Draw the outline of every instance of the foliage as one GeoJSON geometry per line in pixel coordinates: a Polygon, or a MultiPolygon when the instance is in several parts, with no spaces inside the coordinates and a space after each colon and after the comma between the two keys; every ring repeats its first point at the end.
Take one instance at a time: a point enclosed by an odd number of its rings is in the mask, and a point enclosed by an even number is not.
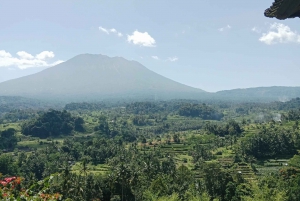
{"type": "Polygon", "coordinates": [[[15,133],[16,135],[16,130],[12,128],[9,128],[1,132],[0,130],[0,149],[2,149],[13,150],[17,144],[17,139],[15,133]]]}
{"type": "Polygon", "coordinates": [[[1,177],[1,174],[6,175],[17,175],[18,173],[18,168],[16,164],[15,165],[14,160],[12,156],[7,154],[1,154],[0,157],[0,173],[1,173],[0,175],[1,177]]]}
{"type": "Polygon", "coordinates": [[[292,157],[289,161],[289,165],[293,167],[300,168],[300,155],[294,155],[293,158],[292,157]]]}
{"type": "Polygon", "coordinates": [[[129,103],[124,106],[125,103],[116,104],[112,107],[98,103],[73,103],[66,106],[70,112],[51,110],[46,112],[34,110],[17,110],[5,113],[2,117],[10,117],[4,121],[15,121],[18,115],[24,114],[24,119],[33,117],[29,121],[21,119],[15,123],[0,123],[0,147],[5,153],[0,152],[0,180],[5,176],[19,176],[23,178],[19,187],[0,186],[0,196],[14,200],[100,200],[104,201],[181,200],[217,200],[226,201],[257,200],[283,200],[294,201],[299,200],[300,172],[300,158],[296,151],[300,149],[299,124],[297,120],[297,112],[284,112],[280,121],[272,120],[274,114],[279,114],[278,103],[238,103],[216,102],[206,105],[198,101],[176,100],[167,102],[145,102],[129,103]],[[203,119],[213,118],[212,113],[216,111],[225,115],[218,121],[203,119]],[[260,114],[266,115],[263,121],[255,121],[260,114]],[[178,111],[186,112],[193,115],[181,116],[178,111]],[[21,134],[19,127],[23,123],[21,131],[26,135],[21,134]],[[201,113],[193,116],[195,111],[201,113]]]}
{"type": "Polygon", "coordinates": [[[276,129],[263,127],[259,132],[251,136],[242,139],[240,147],[242,155],[253,156],[258,159],[265,158],[271,158],[276,156],[289,155],[294,155],[296,152],[295,141],[298,137],[299,133],[293,133],[289,130],[283,129],[276,129]]]}
{"type": "Polygon", "coordinates": [[[221,136],[223,137],[227,135],[236,136],[240,136],[243,131],[239,124],[236,121],[232,120],[227,123],[228,124],[222,125],[220,125],[208,123],[206,124],[205,129],[209,132],[219,136],[221,136]]]}
{"type": "Polygon", "coordinates": [[[19,122],[17,121],[27,120],[32,118],[36,118],[40,112],[37,111],[32,109],[25,109],[27,110],[22,109],[18,109],[16,110],[11,110],[8,112],[4,113],[4,114],[0,120],[0,121],[7,122],[19,122]]]}
{"type": "Polygon", "coordinates": [[[103,103],[92,103],[83,102],[79,103],[69,103],[65,105],[64,109],[70,111],[75,111],[88,110],[93,111],[100,110],[104,108],[105,108],[105,104],[103,103]]]}
{"type": "Polygon", "coordinates": [[[126,107],[127,112],[135,114],[146,114],[157,113],[163,111],[164,109],[163,107],[157,104],[150,102],[133,102],[135,103],[127,104],[126,107]]]}
{"type": "Polygon", "coordinates": [[[178,113],[182,116],[199,117],[202,119],[207,120],[220,120],[223,116],[223,114],[218,112],[205,104],[183,104],[179,109],[178,113]]]}
{"type": "Polygon", "coordinates": [[[285,120],[300,120],[300,109],[296,110],[291,110],[286,113],[288,114],[283,114],[282,119],[285,120]]]}
{"type": "Polygon", "coordinates": [[[66,135],[70,134],[73,130],[81,131],[85,130],[83,128],[83,124],[84,122],[82,118],[78,117],[72,117],[71,114],[66,111],[49,110],[49,111],[41,115],[36,119],[27,122],[22,125],[22,133],[25,135],[29,135],[42,138],[53,137],[61,135],[66,135]]]}

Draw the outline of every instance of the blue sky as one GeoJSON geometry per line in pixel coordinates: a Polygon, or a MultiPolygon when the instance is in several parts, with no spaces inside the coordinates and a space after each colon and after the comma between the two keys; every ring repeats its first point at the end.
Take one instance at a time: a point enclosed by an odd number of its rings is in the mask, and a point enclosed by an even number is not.
{"type": "Polygon", "coordinates": [[[273,0],[257,1],[240,1],[234,0],[220,1],[198,0],[181,1],[177,0],[167,1],[149,0],[88,0],[84,1],[74,0],[54,0],[50,1],[30,0],[16,0],[12,1],[0,1],[0,82],[9,79],[36,72],[83,53],[101,54],[111,56],[121,56],[130,60],[136,60],[155,72],[179,82],[211,92],[228,89],[267,86],[300,86],[300,80],[298,76],[300,72],[300,35],[299,18],[281,21],[264,17],[264,10],[272,4],[273,0]]]}

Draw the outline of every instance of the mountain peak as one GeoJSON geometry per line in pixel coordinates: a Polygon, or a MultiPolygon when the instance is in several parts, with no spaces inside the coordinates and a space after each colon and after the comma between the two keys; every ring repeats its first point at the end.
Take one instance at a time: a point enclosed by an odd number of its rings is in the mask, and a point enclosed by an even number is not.
{"type": "Polygon", "coordinates": [[[148,69],[141,64],[135,61],[131,61],[127,60],[122,57],[110,57],[99,54],[80,54],[67,61],[57,65],[35,74],[13,80],[0,83],[0,95],[18,95],[28,97],[48,99],[89,100],[108,98],[151,98],[155,97],[160,99],[181,98],[195,98],[203,96],[204,91],[184,85],[164,77],[148,69]]]}

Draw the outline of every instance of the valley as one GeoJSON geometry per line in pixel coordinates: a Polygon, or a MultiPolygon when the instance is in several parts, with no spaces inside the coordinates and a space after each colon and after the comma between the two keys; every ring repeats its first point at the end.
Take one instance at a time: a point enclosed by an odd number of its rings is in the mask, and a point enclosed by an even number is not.
{"type": "Polygon", "coordinates": [[[222,200],[242,199],[257,200],[261,196],[267,196],[274,200],[283,195],[293,200],[297,193],[288,187],[288,182],[296,182],[298,177],[300,138],[298,122],[300,117],[298,108],[300,104],[299,98],[286,102],[254,103],[233,103],[224,101],[209,104],[198,101],[177,100],[169,101],[114,103],[108,102],[82,103],[72,103],[52,109],[47,103],[42,107],[31,102],[30,108],[26,108],[26,99],[2,97],[2,102],[14,102],[23,108],[2,111],[0,121],[1,141],[0,170],[2,177],[17,176],[23,181],[19,185],[11,184],[2,189],[2,196],[15,197],[29,191],[11,191],[12,187],[31,189],[26,195],[26,199],[41,198],[41,190],[48,200],[56,199],[89,200],[96,197],[102,200],[209,200],[213,199],[222,200]],[[84,188],[83,193],[71,189],[84,188]],[[270,186],[274,179],[278,182],[270,186]],[[216,189],[210,192],[210,188],[216,189]]]}

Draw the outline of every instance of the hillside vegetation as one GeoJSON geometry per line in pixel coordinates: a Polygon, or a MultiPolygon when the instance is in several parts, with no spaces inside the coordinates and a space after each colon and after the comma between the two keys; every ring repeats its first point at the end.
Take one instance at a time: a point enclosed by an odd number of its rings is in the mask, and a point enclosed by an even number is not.
{"type": "Polygon", "coordinates": [[[259,103],[205,102],[184,100],[120,103],[98,102],[76,102],[65,105],[64,110],[35,108],[7,111],[1,116],[0,133],[0,198],[8,200],[95,200],[112,201],[121,200],[125,201],[188,200],[226,201],[261,200],[276,200],[299,201],[300,184],[300,132],[299,123],[300,117],[299,98],[286,102],[259,103]],[[12,118],[22,114],[23,119],[12,118]]]}

